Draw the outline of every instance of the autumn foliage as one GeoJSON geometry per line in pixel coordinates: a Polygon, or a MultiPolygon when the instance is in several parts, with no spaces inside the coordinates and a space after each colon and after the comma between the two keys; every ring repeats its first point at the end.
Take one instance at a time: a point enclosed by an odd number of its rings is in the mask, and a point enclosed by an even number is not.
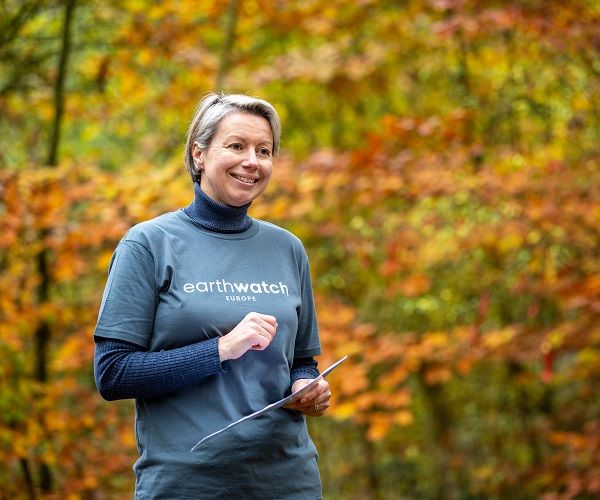
{"type": "Polygon", "coordinates": [[[302,238],[311,261],[323,344],[322,368],[346,353],[351,359],[330,376],[335,400],[328,417],[309,422],[319,449],[326,498],[592,498],[600,495],[600,121],[597,104],[600,94],[600,8],[592,1],[415,0],[398,2],[332,0],[328,2],[246,0],[154,3],[130,0],[93,6],[85,2],[24,2],[2,6],[0,55],[0,498],[108,498],[133,491],[131,467],[136,457],[131,402],[106,403],[96,393],[92,375],[93,328],[112,250],[127,228],[137,222],[188,204],[193,192],[182,162],[183,135],[197,99],[214,88],[260,95],[275,103],[284,121],[283,152],[277,160],[272,184],[250,213],[286,227],[302,238]]]}

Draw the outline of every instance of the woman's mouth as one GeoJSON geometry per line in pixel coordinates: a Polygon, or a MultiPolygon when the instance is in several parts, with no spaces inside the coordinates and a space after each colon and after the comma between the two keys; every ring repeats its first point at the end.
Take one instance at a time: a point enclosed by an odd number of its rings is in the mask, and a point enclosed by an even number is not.
{"type": "Polygon", "coordinates": [[[258,179],[254,179],[242,176],[235,174],[230,174],[232,177],[240,181],[241,182],[248,184],[253,184],[258,181],[258,179]]]}

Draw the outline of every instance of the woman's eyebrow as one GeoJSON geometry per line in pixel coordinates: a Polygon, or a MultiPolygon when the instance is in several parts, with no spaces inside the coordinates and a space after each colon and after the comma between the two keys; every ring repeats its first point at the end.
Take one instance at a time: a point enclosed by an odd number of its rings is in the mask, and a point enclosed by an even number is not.
{"type": "MultiPolygon", "coordinates": [[[[235,133],[231,133],[231,134],[226,135],[223,140],[226,141],[233,140],[237,140],[245,142],[247,142],[247,138],[242,136],[240,136],[235,133]]],[[[273,144],[272,140],[266,140],[259,143],[259,144],[263,145],[264,144],[269,145],[271,148],[273,144]]]]}

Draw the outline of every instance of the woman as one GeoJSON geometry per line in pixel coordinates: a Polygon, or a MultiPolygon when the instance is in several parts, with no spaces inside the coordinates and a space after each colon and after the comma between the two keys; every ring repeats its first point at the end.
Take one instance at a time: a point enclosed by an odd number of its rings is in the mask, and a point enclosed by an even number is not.
{"type": "Polygon", "coordinates": [[[321,498],[321,485],[317,465],[317,452],[307,432],[305,416],[322,416],[329,406],[331,394],[327,382],[323,379],[299,401],[238,425],[190,453],[191,447],[206,435],[303,387],[319,374],[314,356],[321,353],[308,262],[301,242],[290,233],[267,222],[252,219],[246,214],[251,202],[263,193],[271,178],[273,157],[278,151],[281,129],[277,111],[266,101],[242,95],[210,94],[200,103],[188,131],[185,160],[195,188],[195,200],[185,208],[136,225],[125,235],[114,253],[95,331],[95,381],[104,399],[136,398],[136,437],[140,456],[135,465],[137,498],[294,498],[303,499],[321,498]]]}

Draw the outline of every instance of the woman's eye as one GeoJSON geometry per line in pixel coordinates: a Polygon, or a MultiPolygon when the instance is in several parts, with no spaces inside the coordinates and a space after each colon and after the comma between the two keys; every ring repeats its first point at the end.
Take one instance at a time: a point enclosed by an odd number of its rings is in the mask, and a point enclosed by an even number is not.
{"type": "Polygon", "coordinates": [[[229,145],[229,148],[233,149],[235,151],[241,151],[243,148],[241,144],[237,143],[232,143],[234,144],[229,145]]]}
{"type": "Polygon", "coordinates": [[[259,155],[263,157],[269,157],[271,156],[271,152],[269,148],[260,148],[258,152],[259,155]]]}

